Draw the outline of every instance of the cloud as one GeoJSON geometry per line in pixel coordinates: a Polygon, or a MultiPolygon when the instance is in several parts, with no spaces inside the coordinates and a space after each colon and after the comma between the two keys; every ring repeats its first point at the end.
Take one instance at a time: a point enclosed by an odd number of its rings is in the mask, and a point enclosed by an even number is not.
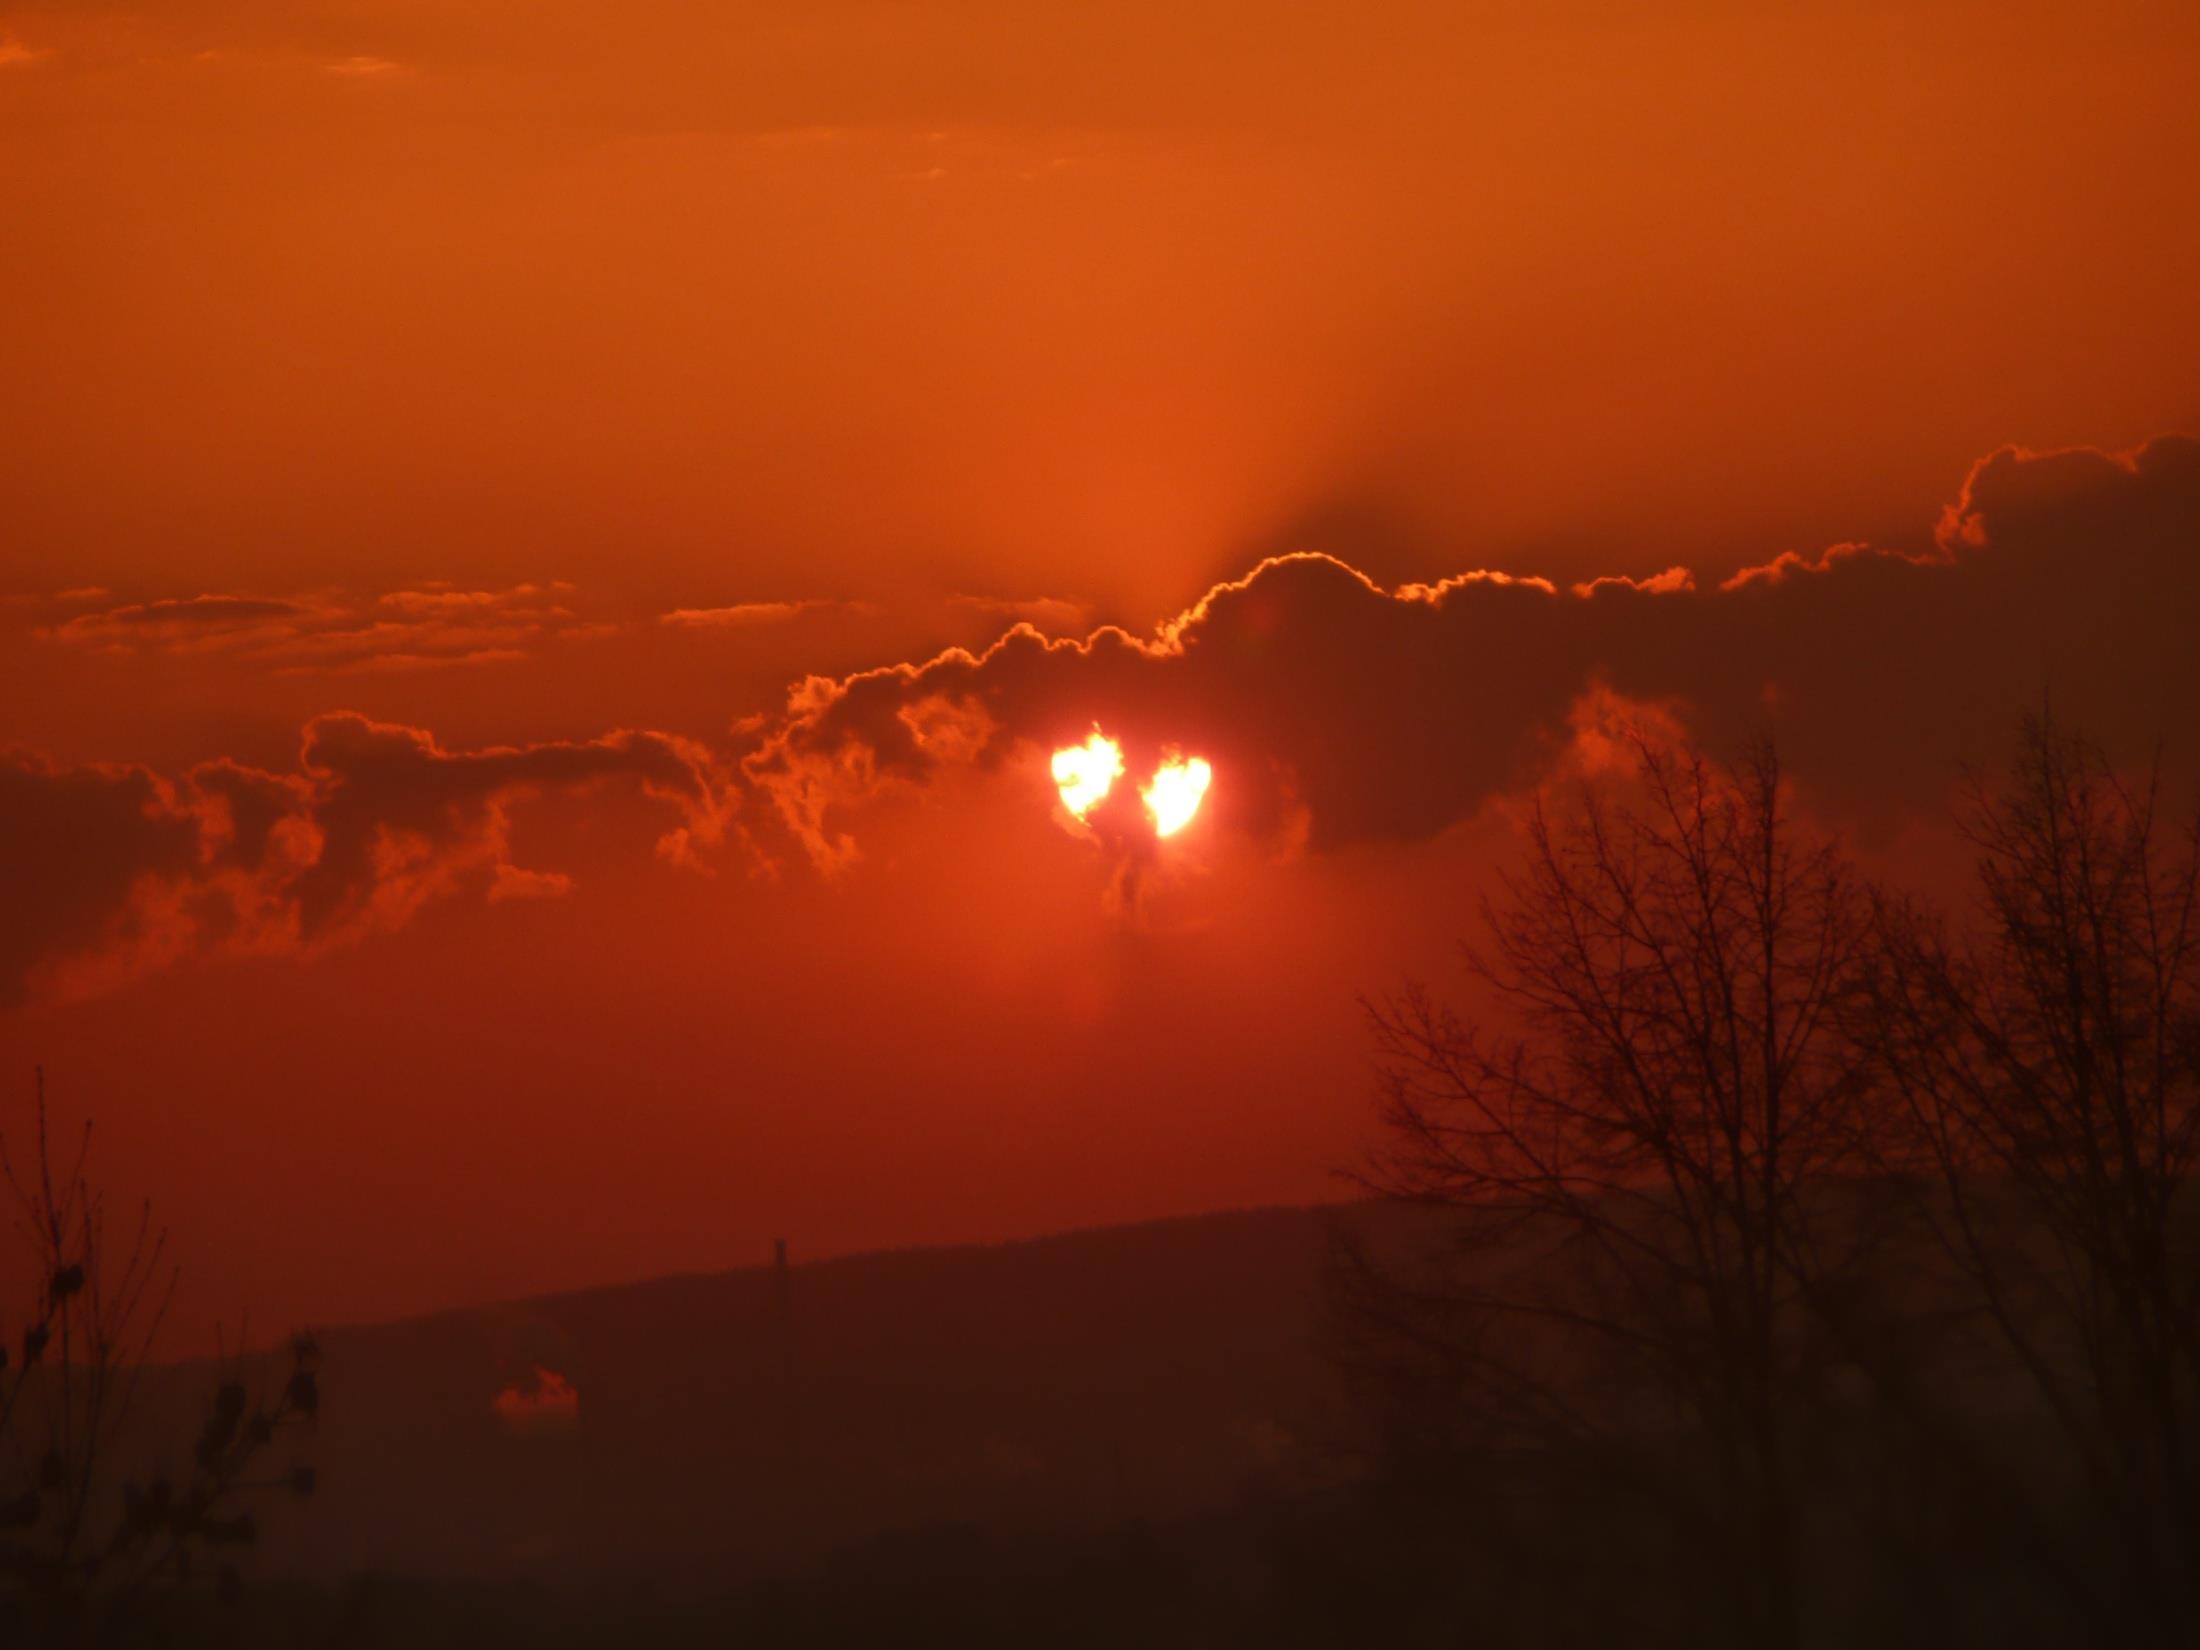
{"type": "Polygon", "coordinates": [[[660,625],[689,629],[739,628],[784,623],[809,612],[836,605],[820,599],[752,602],[717,607],[675,609],[659,615],[660,625]]]}
{"type": "Polygon", "coordinates": [[[1999,451],[1975,466],[1924,555],[1843,545],[1814,558],[1788,554],[1705,592],[1682,567],[1645,579],[1599,579],[1572,588],[1486,571],[1388,590],[1336,558],[1276,555],[1142,637],[1112,626],[1064,640],[1019,623],[990,647],[799,684],[743,762],[749,782],[770,797],[783,830],[820,866],[837,866],[858,851],[851,821],[870,797],[961,762],[997,767],[1026,750],[1075,743],[1097,720],[1141,772],[1169,745],[1210,757],[1219,776],[1208,809],[1224,828],[1324,849],[1429,836],[1532,777],[1568,744],[1570,709],[1599,684],[1631,701],[1668,705],[1698,737],[1727,741],[1770,726],[1799,767],[1858,808],[1936,801],[1957,761],[1990,753],[2018,712],[2051,689],[2066,712],[2110,738],[2145,742],[2181,724],[2200,701],[2200,554],[2200,441],[2165,436],[2132,453],[1999,451]]]}
{"type": "MultiPolygon", "coordinates": [[[[493,589],[464,589],[441,583],[361,597],[338,591],[283,596],[213,593],[112,605],[85,612],[36,632],[47,643],[126,656],[217,657],[282,675],[347,675],[481,665],[523,659],[551,639],[579,640],[602,632],[603,626],[583,623],[568,604],[571,584],[531,582],[493,589]]],[[[89,589],[74,595],[98,600],[107,593],[89,589]]]]}
{"type": "Polygon", "coordinates": [[[305,940],[399,926],[421,905],[475,874],[491,876],[507,862],[508,811],[515,801],[532,793],[577,791],[616,781],[672,807],[681,822],[658,841],[661,855],[684,859],[698,842],[716,841],[726,815],[712,757],[695,743],[662,733],[621,731],[587,742],[566,741],[448,753],[425,730],[377,722],[348,711],[314,719],[306,728],[299,766],[316,794],[310,819],[320,838],[318,851],[292,884],[296,915],[305,940]]]}
{"type": "Polygon", "coordinates": [[[1783,552],[1768,562],[1742,568],[1723,581],[1719,588],[1723,594],[1754,587],[1775,586],[1790,577],[1829,572],[1845,558],[1881,556],[1885,553],[1863,543],[1844,543],[1829,547],[1813,555],[1791,550],[1783,552]]]}
{"type": "Polygon", "coordinates": [[[1607,575],[1574,584],[1570,590],[1576,597],[1592,597],[1601,589],[1623,589],[1648,594],[1671,594],[1691,591],[1696,587],[1692,569],[1676,565],[1646,578],[1637,578],[1624,575],[1607,575]]]}
{"type": "MultiPolygon", "coordinates": [[[[1199,827],[1294,852],[1332,852],[1428,838],[1555,775],[1593,770],[1615,750],[1617,720],[1644,718],[1717,747],[1771,728],[1814,800],[1857,816],[1939,806],[1959,761],[1996,759],[2018,713],[2052,691],[2060,714],[2133,753],[2184,728],[2200,698],[2200,441],[2165,436],[2131,453],[1998,451],[1975,466],[1922,552],[1842,545],[1818,555],[1785,554],[1709,590],[1680,570],[1571,586],[1484,570],[1389,588],[1328,555],[1275,555],[1142,636],[1112,625],[1065,637],[1019,621],[990,646],[796,683],[778,715],[742,725],[737,764],[670,733],[627,730],[587,739],[447,751],[427,731],[342,712],[313,719],[288,772],[213,761],[170,776],[130,765],[63,766],[29,753],[0,756],[0,1000],[94,990],[186,957],[318,950],[403,925],[429,901],[473,893],[493,901],[565,895],[570,877],[513,861],[510,818],[528,799],[617,789],[647,799],[663,817],[656,852],[686,865],[723,840],[743,791],[766,805],[741,813],[741,837],[775,860],[788,848],[829,870],[856,856],[866,803],[957,770],[1025,767],[1044,796],[1044,753],[1102,726],[1140,774],[1177,749],[1215,764],[1199,827]]],[[[255,658],[280,645],[326,669],[459,659],[565,610],[556,586],[478,592],[433,585],[354,604],[233,594],[105,607],[91,616],[98,645],[176,647],[246,633],[255,658]]]]}
{"type": "Polygon", "coordinates": [[[527,799],[617,787],[656,802],[666,817],[655,850],[678,864],[721,840],[735,803],[725,775],[706,748],[667,733],[623,730],[592,739],[448,752],[428,732],[341,711],[308,723],[295,772],[271,773],[220,760],[169,778],[139,766],[63,766],[20,751],[0,758],[0,889],[11,917],[0,937],[0,1006],[28,996],[81,997],[190,956],[314,952],[403,926],[427,902],[477,889],[492,900],[559,896],[573,885],[564,873],[515,865],[509,843],[511,811],[527,799]]]}
{"type": "Polygon", "coordinates": [[[63,769],[29,752],[0,753],[0,884],[6,888],[6,921],[0,923],[0,1006],[14,1000],[34,968],[51,955],[93,949],[136,952],[147,942],[141,923],[132,921],[132,907],[143,890],[192,878],[201,863],[201,818],[169,782],[142,768],[104,764],[63,769]]]}
{"type": "Polygon", "coordinates": [[[295,602],[230,595],[205,595],[122,605],[69,621],[58,633],[64,639],[114,639],[133,632],[166,637],[203,629],[223,629],[304,614],[307,610],[295,602]]]}
{"type": "Polygon", "coordinates": [[[565,610],[551,604],[554,599],[575,594],[575,587],[564,581],[553,581],[546,585],[527,583],[496,589],[463,589],[440,583],[385,593],[377,599],[377,607],[420,617],[446,617],[455,613],[476,614],[495,611],[520,611],[562,614],[565,610]]]}
{"type": "Polygon", "coordinates": [[[533,1369],[531,1379],[524,1384],[516,1382],[501,1389],[490,1402],[491,1411],[508,1431],[519,1436],[536,1436],[570,1431],[579,1425],[580,1395],[565,1375],[540,1364],[533,1369]]]}
{"type": "Polygon", "coordinates": [[[949,598],[949,605],[1009,621],[1026,623],[1051,634],[1079,632],[1089,628],[1092,612],[1090,604],[1065,598],[1041,597],[1018,599],[961,594],[949,598]]]}
{"type": "Polygon", "coordinates": [[[842,862],[856,846],[834,817],[888,783],[921,783],[967,749],[980,765],[997,765],[1021,747],[1073,744],[1096,722],[1121,743],[1131,772],[1149,771],[1171,745],[1209,758],[1223,777],[1208,805],[1234,828],[1275,835],[1303,815],[1314,845],[1426,834],[1514,773],[1544,701],[1560,698],[1575,676],[1550,649],[1532,649],[1500,670],[1475,640],[1481,632],[1521,642],[1553,630],[1566,603],[1545,583],[1482,574],[1388,593],[1351,567],[1323,555],[1270,557],[1242,579],[1219,585],[1148,638],[1106,626],[1081,639],[1053,639],[1020,624],[980,655],[963,649],[834,681],[814,677],[793,692],[784,722],[744,762],[750,780],[771,795],[782,821],[820,865],[842,862]],[[985,738],[944,750],[924,732],[952,710],[959,730],[982,718],[985,738]]]}
{"type": "Polygon", "coordinates": [[[507,863],[495,865],[487,896],[492,904],[517,899],[542,899],[561,898],[570,893],[574,885],[571,876],[559,872],[531,870],[507,863]]]}

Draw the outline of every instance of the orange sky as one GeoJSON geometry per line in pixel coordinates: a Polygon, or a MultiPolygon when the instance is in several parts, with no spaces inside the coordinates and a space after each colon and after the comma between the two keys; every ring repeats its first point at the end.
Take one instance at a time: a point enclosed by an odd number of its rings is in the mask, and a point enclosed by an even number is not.
{"type": "Polygon", "coordinates": [[[1498,800],[1566,762],[1593,681],[1710,734],[1774,709],[1823,802],[1887,844],[2049,678],[2114,731],[2142,738],[2200,703],[2189,667],[2137,657],[2192,625],[2193,458],[2007,462],[1979,473],[1969,536],[1940,516],[2003,445],[2123,453],[2200,422],[2199,14],[2184,5],[1716,6],[798,4],[175,0],[156,8],[0,4],[0,746],[17,746],[6,887],[27,918],[0,948],[0,1119],[19,1119],[32,1060],[106,1128],[119,1181],[159,1197],[200,1288],[193,1311],[336,1318],[759,1257],[782,1231],[805,1253],[1326,1193],[1364,1131],[1365,1061],[1352,995],[1443,968],[1505,835],[1498,800]],[[1419,606],[1292,563],[1218,610],[1181,658],[1118,648],[944,670],[983,755],[888,748],[930,688],[856,691],[831,712],[784,714],[787,686],[988,645],[1019,617],[1061,639],[1113,620],[1138,637],[1276,552],[1326,552],[1391,589],[1486,567],[1552,579],[1557,597],[1477,586],[1419,606]],[[1216,746],[1215,804],[1125,900],[1123,869],[1052,818],[1042,747],[1115,714],[1150,745],[1192,727],[1216,746]],[[1728,597],[1716,587],[1739,569],[1852,541],[1891,551],[1728,597]],[[1694,593],[1566,595],[1572,582],[1679,566],[1694,593]]]}

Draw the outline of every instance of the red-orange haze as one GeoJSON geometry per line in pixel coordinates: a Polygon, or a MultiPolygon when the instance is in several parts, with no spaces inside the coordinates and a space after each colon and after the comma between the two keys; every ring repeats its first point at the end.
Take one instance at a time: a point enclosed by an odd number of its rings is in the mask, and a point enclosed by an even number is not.
{"type": "Polygon", "coordinates": [[[1366,1138],[1367,1052],[1354,998],[1415,975],[1445,983],[1531,791],[1596,770],[1628,717],[1715,741],[1776,730],[1806,799],[1887,864],[1928,853],[1958,764],[1991,761],[2041,692],[2131,749],[2192,726],[2200,600],[2200,257],[2200,12],[2167,6],[1275,6],[779,5],[0,3],[0,1125],[22,1127],[38,1062],[64,1118],[96,1116],[111,1193],[155,1198],[186,1267],[182,1336],[247,1307],[266,1330],[760,1259],[782,1233],[802,1256],[1332,1194],[1366,1138]]]}

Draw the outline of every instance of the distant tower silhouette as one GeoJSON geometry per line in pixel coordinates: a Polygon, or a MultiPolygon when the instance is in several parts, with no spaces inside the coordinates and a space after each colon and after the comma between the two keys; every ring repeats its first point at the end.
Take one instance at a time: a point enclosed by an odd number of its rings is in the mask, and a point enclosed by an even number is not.
{"type": "Polygon", "coordinates": [[[778,1447],[790,1461],[795,1450],[799,1422],[791,1296],[791,1275],[786,1238],[774,1239],[772,1325],[771,1332],[778,1390],[776,1396],[779,1416],[778,1447]]]}
{"type": "Polygon", "coordinates": [[[774,1297],[775,1329],[784,1349],[791,1325],[791,1289],[787,1239],[781,1237],[774,1240],[774,1297]]]}

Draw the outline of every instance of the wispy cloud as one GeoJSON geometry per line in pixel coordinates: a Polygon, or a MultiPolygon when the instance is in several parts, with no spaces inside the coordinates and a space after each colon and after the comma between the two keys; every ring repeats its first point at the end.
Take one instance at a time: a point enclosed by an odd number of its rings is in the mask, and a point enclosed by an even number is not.
{"type": "Polygon", "coordinates": [[[763,601],[704,608],[678,608],[659,615],[658,624],[677,628],[704,629],[751,627],[784,623],[805,614],[839,605],[823,599],[803,599],[787,601],[763,601]]]}
{"type": "MultiPolygon", "coordinates": [[[[281,596],[226,591],[100,607],[38,630],[39,638],[58,645],[114,654],[225,658],[278,673],[347,675],[500,663],[524,658],[547,641],[602,636],[605,625],[583,622],[566,600],[575,593],[569,583],[530,583],[474,590],[437,582],[363,598],[340,590],[281,596]]],[[[66,596],[104,600],[107,592],[87,589],[66,596]]]]}
{"type": "Polygon", "coordinates": [[[51,48],[35,48],[27,45],[18,37],[11,33],[0,36],[0,70],[25,65],[52,57],[54,53],[51,48]]]}
{"type": "Polygon", "coordinates": [[[409,73],[409,66],[392,60],[373,55],[355,54],[323,64],[323,70],[328,74],[350,78],[381,78],[409,73]]]}

